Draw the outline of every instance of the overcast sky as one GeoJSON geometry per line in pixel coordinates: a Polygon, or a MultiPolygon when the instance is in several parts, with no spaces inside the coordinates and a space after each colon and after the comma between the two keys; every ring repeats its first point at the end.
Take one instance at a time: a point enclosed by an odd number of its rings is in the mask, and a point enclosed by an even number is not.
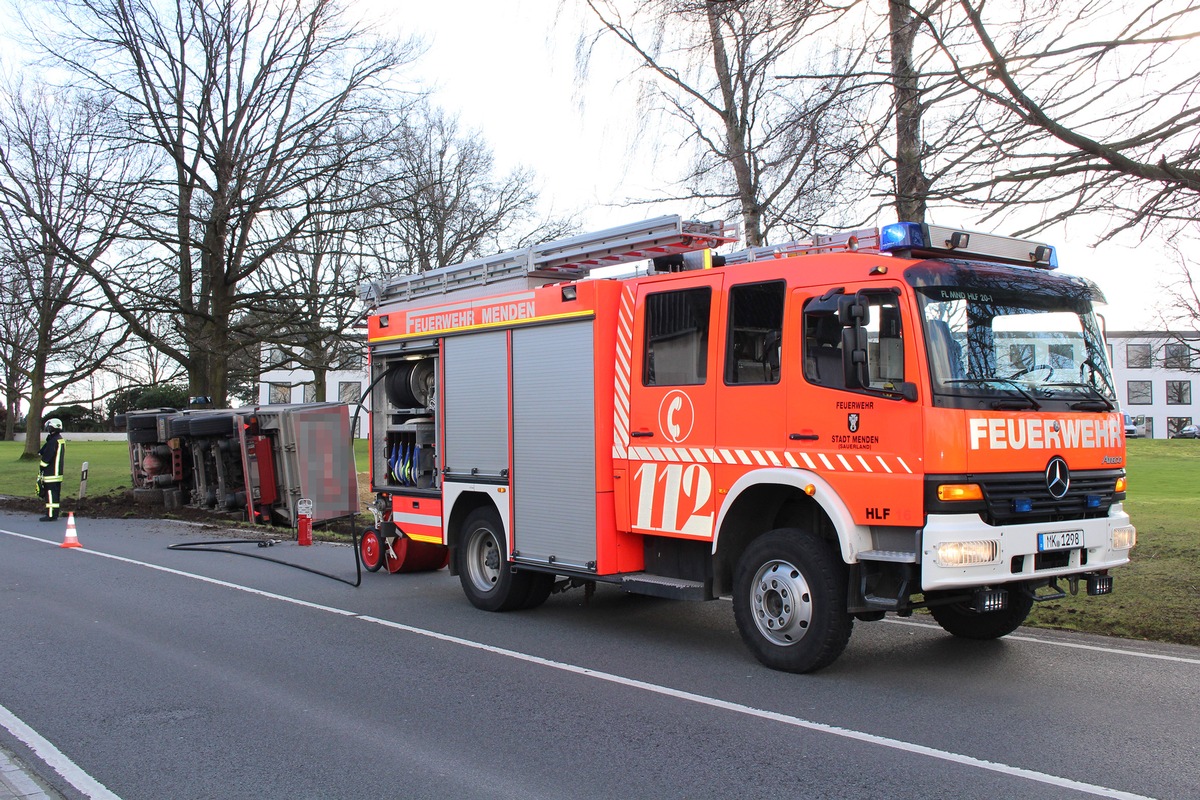
{"type": "MultiPolygon", "coordinates": [[[[596,230],[668,213],[694,214],[694,210],[667,205],[629,206],[627,199],[652,196],[682,173],[677,139],[666,139],[639,121],[636,111],[636,81],[629,77],[633,65],[611,43],[602,58],[593,60],[590,78],[583,86],[576,79],[575,46],[583,26],[592,26],[577,0],[353,0],[349,8],[386,31],[424,36],[429,50],[414,67],[414,73],[434,94],[434,103],[459,115],[463,127],[478,129],[492,148],[501,171],[520,165],[535,169],[545,208],[556,213],[578,212],[585,230],[596,230]]],[[[1133,247],[1133,240],[1091,248],[1097,236],[1097,222],[1085,220],[1039,237],[1058,248],[1062,269],[1096,280],[1110,301],[1102,310],[1111,331],[1155,327],[1153,310],[1156,287],[1176,270],[1156,241],[1133,247]]],[[[964,219],[939,211],[931,221],[949,225],[965,225],[964,219]]],[[[886,224],[895,218],[879,218],[877,224],[886,224]]]]}

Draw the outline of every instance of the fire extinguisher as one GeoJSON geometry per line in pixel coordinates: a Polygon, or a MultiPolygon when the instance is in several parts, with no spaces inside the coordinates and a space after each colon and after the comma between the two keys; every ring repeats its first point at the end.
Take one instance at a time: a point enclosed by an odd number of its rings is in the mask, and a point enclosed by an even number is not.
{"type": "Polygon", "coordinates": [[[313,504],[311,499],[299,499],[296,506],[297,512],[297,524],[298,544],[301,546],[310,546],[312,543],[312,510],[313,504]]]}

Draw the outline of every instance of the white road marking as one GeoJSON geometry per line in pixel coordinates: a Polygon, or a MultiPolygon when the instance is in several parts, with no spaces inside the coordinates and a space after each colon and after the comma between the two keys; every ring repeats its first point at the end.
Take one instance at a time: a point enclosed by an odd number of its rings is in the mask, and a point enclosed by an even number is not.
{"type": "Polygon", "coordinates": [[[43,737],[4,706],[0,704],[0,724],[11,734],[30,748],[36,756],[61,776],[73,787],[85,796],[94,800],[121,800],[118,796],[90,775],[59,750],[55,745],[43,737]]]}
{"type": "MultiPolygon", "coordinates": [[[[1061,641],[1056,641],[1018,634],[1009,634],[1003,638],[1007,641],[1021,641],[1051,646],[1094,651],[1112,654],[1142,658],[1200,665],[1200,659],[1146,652],[1141,652],[1118,648],[1061,641]]],[[[886,617],[884,621],[892,624],[905,625],[937,631],[941,630],[939,625],[886,617]]]]}
{"type": "MultiPolygon", "coordinates": [[[[1019,778],[1095,796],[1123,800],[1153,800],[1146,796],[979,758],[892,738],[804,719],[796,716],[766,710],[568,663],[553,660],[476,641],[257,589],[238,584],[85,548],[76,548],[73,552],[101,557],[162,572],[338,615],[541,666],[722,710],[775,722],[781,724],[1019,778]]],[[[58,542],[0,528],[0,533],[56,546],[58,542]]],[[[1082,647],[1124,655],[1142,655],[1128,651],[1087,646],[1082,647]]],[[[1020,640],[1044,644],[1055,644],[1030,637],[1020,637],[1020,640]]],[[[906,622],[921,627],[932,627],[918,623],[906,622]]],[[[96,797],[116,797],[109,793],[96,797]]],[[[1161,657],[1182,661],[1190,659],[1161,657]]],[[[97,787],[107,792],[98,782],[97,787]]]]}

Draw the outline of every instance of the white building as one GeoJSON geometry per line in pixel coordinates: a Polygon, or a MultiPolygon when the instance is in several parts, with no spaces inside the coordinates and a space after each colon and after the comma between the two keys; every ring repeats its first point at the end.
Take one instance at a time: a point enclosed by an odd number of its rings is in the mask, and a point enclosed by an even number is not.
{"type": "Polygon", "coordinates": [[[1180,334],[1152,331],[1112,331],[1107,334],[1109,354],[1122,410],[1134,417],[1140,435],[1150,438],[1171,438],[1180,428],[1200,421],[1200,400],[1193,391],[1193,380],[1200,371],[1200,337],[1194,333],[1180,334]]]}
{"type": "MultiPolygon", "coordinates": [[[[264,371],[260,376],[258,403],[265,404],[311,403],[320,402],[342,402],[348,404],[352,415],[365,393],[368,381],[364,354],[358,365],[344,365],[355,367],[327,371],[324,397],[318,397],[313,370],[290,368],[286,365],[264,371]]],[[[368,428],[369,401],[363,403],[354,422],[356,438],[366,438],[368,428]]]]}

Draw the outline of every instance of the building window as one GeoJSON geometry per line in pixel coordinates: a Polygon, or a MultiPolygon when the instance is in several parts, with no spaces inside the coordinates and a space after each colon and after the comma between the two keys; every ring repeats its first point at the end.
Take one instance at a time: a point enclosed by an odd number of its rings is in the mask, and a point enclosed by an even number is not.
{"type": "Polygon", "coordinates": [[[1128,381],[1127,386],[1128,405],[1147,405],[1152,404],[1152,381],[1128,381]]]}
{"type": "Polygon", "coordinates": [[[269,404],[286,404],[291,402],[291,385],[284,383],[269,383],[269,404]]]}
{"type": "Polygon", "coordinates": [[[1188,345],[1179,343],[1165,345],[1163,362],[1165,367],[1169,369],[1179,369],[1183,370],[1190,369],[1192,365],[1191,351],[1188,345]]]}
{"type": "Polygon", "coordinates": [[[730,315],[725,358],[725,383],[730,384],[751,384],[778,383],[780,378],[780,351],[782,339],[783,313],[786,284],[783,280],[770,283],[740,285],[732,287],[729,293],[730,315]]]}
{"type": "Polygon", "coordinates": [[[338,394],[340,402],[353,405],[358,403],[361,398],[361,385],[358,381],[343,382],[338,383],[338,394]]]}
{"type": "Polygon", "coordinates": [[[315,383],[307,383],[303,385],[303,403],[314,403],[318,402],[317,393],[317,388],[315,383]]]}
{"type": "Polygon", "coordinates": [[[1167,434],[1168,438],[1175,438],[1183,428],[1192,424],[1192,417],[1167,417],[1167,434]]]}
{"type": "Polygon", "coordinates": [[[1106,345],[1108,357],[1108,362],[1110,367],[1115,364],[1114,350],[1114,346],[1110,343],[1106,345]]]}
{"type": "Polygon", "coordinates": [[[1192,401],[1191,380],[1168,380],[1166,383],[1166,403],[1172,405],[1190,405],[1192,401]]]}
{"type": "Polygon", "coordinates": [[[1131,369],[1147,369],[1152,366],[1151,349],[1150,344],[1127,344],[1126,361],[1127,367],[1131,369]]]}
{"type": "Polygon", "coordinates": [[[712,290],[708,287],[650,294],[645,302],[643,384],[649,386],[705,384],[707,377],[707,367],[711,301],[712,290]]]}

